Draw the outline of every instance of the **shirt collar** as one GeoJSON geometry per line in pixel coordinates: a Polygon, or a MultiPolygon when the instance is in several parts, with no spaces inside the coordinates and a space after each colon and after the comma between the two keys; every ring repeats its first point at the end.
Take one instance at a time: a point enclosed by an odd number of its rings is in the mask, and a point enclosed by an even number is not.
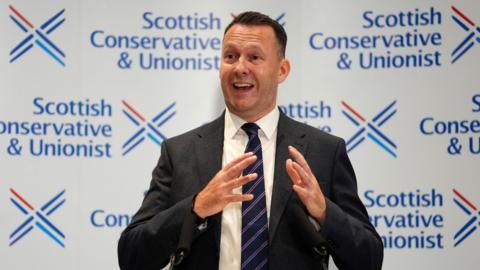
{"type": "MultiPolygon", "coordinates": [[[[275,107],[273,110],[266,115],[255,122],[259,126],[261,131],[269,141],[274,134],[274,133],[277,128],[278,123],[280,114],[279,109],[275,107]]],[[[236,115],[232,113],[226,107],[225,118],[225,137],[231,139],[240,132],[245,133],[241,130],[241,126],[247,122],[236,115]]]]}

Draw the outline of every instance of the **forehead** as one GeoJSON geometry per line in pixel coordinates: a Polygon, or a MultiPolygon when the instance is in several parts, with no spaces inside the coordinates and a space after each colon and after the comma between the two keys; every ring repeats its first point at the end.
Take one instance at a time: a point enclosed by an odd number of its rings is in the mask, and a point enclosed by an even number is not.
{"type": "Polygon", "coordinates": [[[274,32],[271,27],[266,25],[254,26],[249,25],[235,24],[228,30],[224,37],[223,44],[224,47],[232,46],[240,44],[250,44],[254,45],[254,44],[266,46],[276,46],[276,41],[274,32]]]}

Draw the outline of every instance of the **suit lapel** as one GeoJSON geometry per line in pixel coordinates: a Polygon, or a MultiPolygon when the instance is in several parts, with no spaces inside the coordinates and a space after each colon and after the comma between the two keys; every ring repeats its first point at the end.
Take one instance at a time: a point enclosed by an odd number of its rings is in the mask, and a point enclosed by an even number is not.
{"type": "MultiPolygon", "coordinates": [[[[200,129],[197,133],[198,138],[195,143],[195,151],[198,167],[198,173],[200,189],[201,191],[222,167],[223,144],[224,138],[224,112],[221,116],[209,124],[200,129]]],[[[215,230],[214,234],[217,245],[217,250],[219,250],[221,229],[221,219],[222,211],[209,219],[210,224],[215,230]]]]}
{"type": "Polygon", "coordinates": [[[202,189],[222,167],[223,142],[224,140],[224,113],[219,118],[200,129],[197,134],[198,136],[195,146],[199,175],[200,185],[202,189]]]}
{"type": "Polygon", "coordinates": [[[280,115],[277,133],[277,142],[275,158],[274,178],[270,213],[269,228],[269,234],[270,242],[273,240],[278,224],[288,202],[292,191],[292,183],[286,171],[285,164],[286,160],[290,158],[288,152],[288,146],[290,145],[296,147],[303,155],[306,149],[305,134],[299,130],[294,128],[295,125],[291,125],[292,120],[290,119],[282,113],[280,115]]]}

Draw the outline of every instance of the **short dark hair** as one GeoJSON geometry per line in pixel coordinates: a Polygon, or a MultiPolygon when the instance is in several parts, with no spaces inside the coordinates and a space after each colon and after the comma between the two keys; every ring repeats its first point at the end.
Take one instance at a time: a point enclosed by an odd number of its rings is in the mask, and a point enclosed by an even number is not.
{"type": "Polygon", "coordinates": [[[273,29],[279,48],[279,54],[282,58],[285,57],[286,46],[287,42],[287,35],[282,25],[275,20],[264,14],[257,12],[252,11],[248,11],[240,14],[234,17],[234,18],[226,28],[224,34],[224,36],[227,32],[233,25],[238,24],[250,26],[269,26],[273,29]]]}

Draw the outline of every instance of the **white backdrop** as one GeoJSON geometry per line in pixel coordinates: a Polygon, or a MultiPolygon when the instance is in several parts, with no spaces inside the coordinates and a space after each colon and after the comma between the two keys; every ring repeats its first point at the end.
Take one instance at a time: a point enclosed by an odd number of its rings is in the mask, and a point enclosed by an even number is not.
{"type": "Polygon", "coordinates": [[[480,59],[480,5],[475,1],[304,1],[90,1],[0,1],[0,15],[0,269],[117,269],[116,247],[119,236],[140,204],[159,154],[161,141],[216,118],[224,108],[218,78],[218,64],[223,30],[234,15],[246,10],[256,10],[268,14],[284,25],[289,37],[287,55],[292,64],[292,72],[280,89],[279,105],[291,117],[345,138],[359,182],[359,193],[385,244],[384,269],[474,269],[480,261],[474,252],[480,242],[480,201],[478,168],[480,148],[480,92],[477,65],[480,59]]]}

